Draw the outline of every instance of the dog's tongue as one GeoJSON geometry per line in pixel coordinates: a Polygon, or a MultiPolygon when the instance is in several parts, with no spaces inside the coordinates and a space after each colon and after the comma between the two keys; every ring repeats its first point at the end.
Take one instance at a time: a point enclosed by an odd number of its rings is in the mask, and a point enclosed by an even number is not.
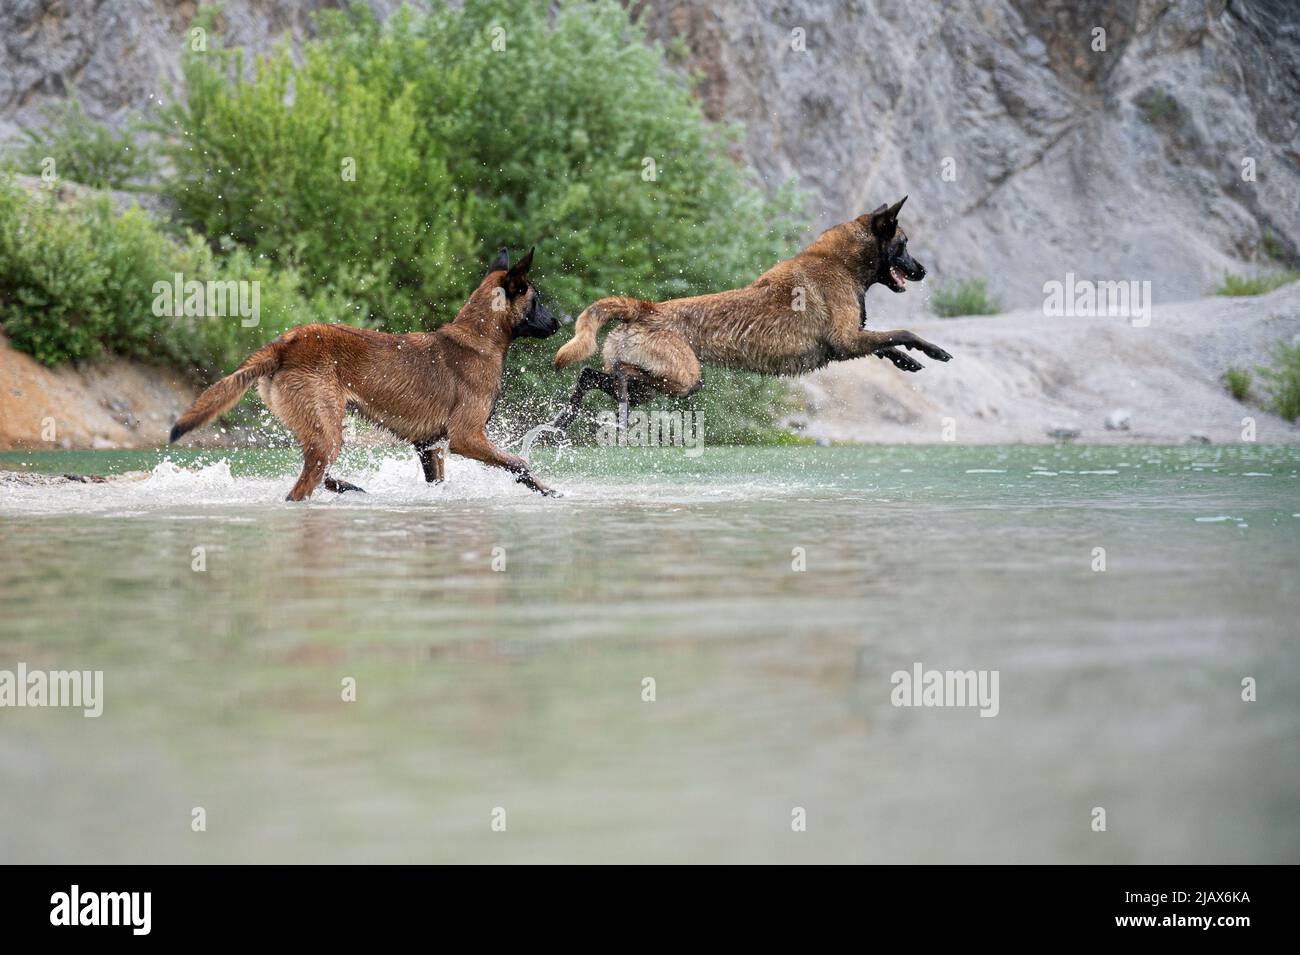
{"type": "Polygon", "coordinates": [[[901,287],[906,285],[906,280],[904,276],[897,267],[891,267],[890,274],[893,280],[901,287]]]}

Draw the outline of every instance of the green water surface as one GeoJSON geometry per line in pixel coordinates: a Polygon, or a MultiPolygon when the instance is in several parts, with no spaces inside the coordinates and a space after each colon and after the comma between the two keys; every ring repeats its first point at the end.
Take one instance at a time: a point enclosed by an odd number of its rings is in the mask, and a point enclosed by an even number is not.
{"type": "Polygon", "coordinates": [[[0,862],[33,861],[863,861],[1300,862],[1300,666],[1300,451],[1290,447],[929,447],[735,448],[538,451],[538,472],[567,496],[550,501],[455,458],[445,488],[424,486],[412,457],[353,454],[338,472],[371,493],[284,504],[297,462],[289,451],[0,453],[0,469],[101,474],[188,465],[127,484],[32,487],[0,482],[0,667],[103,670],[104,715],[91,719],[72,709],[0,708],[0,862]],[[919,662],[928,668],[998,670],[999,714],[984,719],[972,708],[894,707],[890,674],[919,662]],[[194,807],[206,810],[207,831],[192,831],[194,807]],[[1106,832],[1093,832],[1094,807],[1106,809],[1106,832]],[[1241,699],[1246,678],[1256,681],[1256,702],[1241,699]],[[357,701],[340,698],[350,677],[357,701]]]}

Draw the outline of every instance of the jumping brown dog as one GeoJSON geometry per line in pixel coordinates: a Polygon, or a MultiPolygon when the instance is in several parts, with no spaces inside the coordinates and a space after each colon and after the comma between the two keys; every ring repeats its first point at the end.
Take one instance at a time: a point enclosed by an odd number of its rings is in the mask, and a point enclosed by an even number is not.
{"type": "Polygon", "coordinates": [[[935,360],[947,362],[952,356],[908,331],[866,331],[865,294],[868,287],[879,282],[896,293],[925,276],[925,268],[907,253],[907,237],[896,221],[905,199],[829,229],[798,255],[777,264],[746,288],[658,303],[618,297],[599,300],[578,316],[574,338],[558,350],[554,364],[559,370],[594,353],[597,331],[610,319],[623,323],[607,336],[603,350],[603,370],[583,369],[567,407],[552,424],[565,428],[577,418],[585,394],[594,388],[617,398],[624,421],[628,405],[647,401],[657,392],[678,397],[690,395],[702,386],[701,361],[772,375],[790,375],[814,370],[829,363],[874,354],[909,372],[924,367],[898,348],[917,349],[935,360]]]}
{"type": "Polygon", "coordinates": [[[528,277],[533,250],[511,268],[507,251],[502,249],[488,268],[487,274],[453,321],[431,333],[389,334],[350,326],[313,324],[293,328],[249,357],[235,372],[205,390],[171,430],[171,441],[227,412],[256,381],[261,399],[302,444],[305,465],[287,500],[302,501],[324,480],[326,489],[338,492],[361,489],[325,475],[342,448],[344,414],[349,407],[415,445],[427,482],[442,481],[444,470],[442,443],[446,439],[450,452],[514,472],[519,482],[545,495],[556,494],[535,479],[524,460],[496,449],[484,432],[499,395],[505,356],[512,340],[521,337],[546,338],[558,330],[559,322],[541,301],[528,277]]]}

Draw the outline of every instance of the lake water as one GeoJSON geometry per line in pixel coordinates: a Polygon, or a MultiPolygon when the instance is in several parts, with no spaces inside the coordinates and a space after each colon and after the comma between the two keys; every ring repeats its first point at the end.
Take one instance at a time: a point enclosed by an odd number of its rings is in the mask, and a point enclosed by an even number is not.
{"type": "Polygon", "coordinates": [[[539,451],[538,472],[567,495],[545,500],[469,462],[450,458],[446,487],[425,486],[413,456],[353,457],[336,472],[371,492],[286,505],[293,456],[273,452],[1,454],[0,468],[99,473],[141,468],[155,473],[139,483],[34,487],[0,483],[0,668],[103,670],[103,716],[85,719],[77,709],[0,708],[0,861],[617,861],[1300,862],[1300,449],[1292,447],[933,447],[733,448],[539,451]],[[923,669],[998,671],[997,716],[969,707],[894,707],[892,674],[923,669]],[[195,807],[204,809],[207,831],[192,831],[195,807]],[[1256,702],[1242,701],[1245,679],[1255,680],[1256,702]]]}

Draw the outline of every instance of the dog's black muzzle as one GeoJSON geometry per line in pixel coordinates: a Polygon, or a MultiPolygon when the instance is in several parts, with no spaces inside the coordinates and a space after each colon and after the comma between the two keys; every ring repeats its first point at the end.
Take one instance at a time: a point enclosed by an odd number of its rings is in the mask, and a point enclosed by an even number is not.
{"type": "Polygon", "coordinates": [[[514,337],[539,338],[547,338],[559,330],[560,324],[556,316],[535,296],[523,319],[514,329],[514,337]]]}
{"type": "Polygon", "coordinates": [[[924,278],[926,271],[924,267],[908,253],[903,254],[891,260],[889,266],[881,280],[883,284],[896,294],[905,291],[906,281],[919,281],[924,278]]]}
{"type": "Polygon", "coordinates": [[[926,269],[916,260],[907,253],[899,260],[898,264],[905,277],[909,281],[920,281],[926,276],[926,269]]]}

